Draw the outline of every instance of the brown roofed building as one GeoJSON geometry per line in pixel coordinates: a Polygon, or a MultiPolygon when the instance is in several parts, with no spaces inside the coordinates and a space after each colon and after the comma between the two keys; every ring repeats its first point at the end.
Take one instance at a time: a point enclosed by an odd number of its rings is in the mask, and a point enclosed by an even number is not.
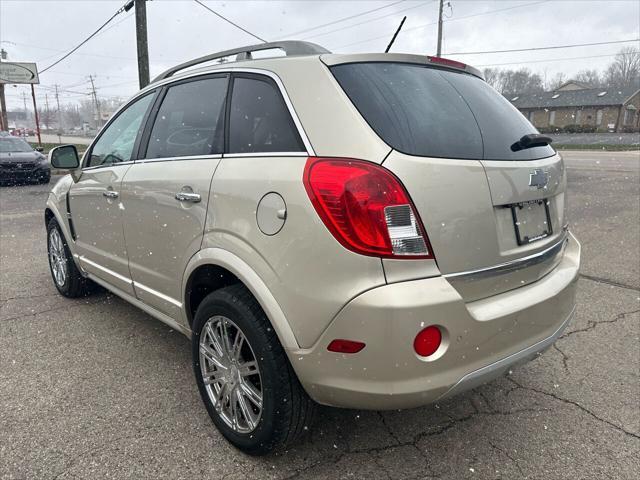
{"type": "Polygon", "coordinates": [[[544,132],[562,131],[569,132],[573,131],[578,132],[603,131],[622,132],[629,131],[636,132],[640,130],[640,90],[639,86],[631,87],[608,87],[592,88],[578,82],[570,81],[553,91],[549,92],[505,95],[507,99],[526,116],[535,127],[544,132]]]}

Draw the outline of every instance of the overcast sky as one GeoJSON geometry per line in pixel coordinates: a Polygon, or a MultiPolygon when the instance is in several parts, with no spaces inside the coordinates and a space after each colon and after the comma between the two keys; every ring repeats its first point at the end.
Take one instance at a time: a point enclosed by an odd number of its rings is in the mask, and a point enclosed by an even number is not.
{"type": "MultiPolygon", "coordinates": [[[[403,16],[408,17],[392,51],[425,54],[435,54],[438,1],[302,1],[205,1],[206,5],[264,39],[307,39],[336,52],[382,52],[403,16]],[[374,12],[303,33],[298,32],[377,8],[374,12]]],[[[445,7],[444,44],[443,53],[449,53],[512,49],[640,38],[640,4],[639,0],[527,1],[493,0],[450,0],[451,7],[445,7]]],[[[0,44],[8,53],[8,61],[36,61],[40,70],[51,64],[89,35],[121,6],[125,1],[97,0],[58,1],[0,0],[0,44]]],[[[88,76],[94,74],[99,97],[129,96],[137,90],[135,23],[132,10],[116,17],[107,28],[63,62],[41,75],[41,85],[35,88],[40,102],[56,83],[62,88],[61,103],[86,98],[89,87],[88,76]]],[[[226,23],[191,0],[154,0],[147,3],[149,50],[152,78],[171,65],[212,52],[257,43],[254,38],[226,23]]],[[[604,68],[622,46],[640,46],[637,42],[631,44],[595,46],[533,52],[448,56],[479,67],[500,64],[505,68],[527,67],[550,77],[561,71],[570,76],[585,68],[604,68]]],[[[27,87],[6,86],[8,109],[22,107],[21,92],[28,91],[27,87]]]]}

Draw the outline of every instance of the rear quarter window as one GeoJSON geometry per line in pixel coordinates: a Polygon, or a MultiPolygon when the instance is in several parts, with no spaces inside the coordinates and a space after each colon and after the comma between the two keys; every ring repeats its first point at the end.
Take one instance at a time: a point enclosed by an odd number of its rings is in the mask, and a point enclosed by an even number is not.
{"type": "Polygon", "coordinates": [[[537,147],[512,153],[510,146],[524,135],[538,132],[511,104],[482,80],[469,74],[419,65],[387,62],[337,65],[331,68],[332,73],[349,98],[376,133],[394,149],[410,155],[465,159],[526,160],[551,156],[555,151],[549,146],[537,147]]]}
{"type": "Polygon", "coordinates": [[[229,136],[228,149],[229,153],[299,152],[304,152],[304,146],[284,101],[275,84],[265,78],[236,76],[233,81],[229,119],[229,136]]]}

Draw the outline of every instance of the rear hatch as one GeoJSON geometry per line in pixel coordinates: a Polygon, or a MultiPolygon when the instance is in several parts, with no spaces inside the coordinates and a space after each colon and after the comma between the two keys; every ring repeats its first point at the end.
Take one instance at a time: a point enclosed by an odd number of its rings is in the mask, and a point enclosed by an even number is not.
{"type": "Polygon", "coordinates": [[[403,182],[416,206],[424,224],[440,270],[467,301],[477,300],[534,282],[551,271],[560,259],[566,236],[564,215],[566,174],[561,157],[548,145],[519,149],[516,145],[523,136],[539,133],[509,102],[481,79],[459,68],[447,68],[430,64],[425,56],[422,64],[398,61],[363,61],[331,65],[330,69],[343,90],[371,127],[393,150],[382,164],[403,182]]]}

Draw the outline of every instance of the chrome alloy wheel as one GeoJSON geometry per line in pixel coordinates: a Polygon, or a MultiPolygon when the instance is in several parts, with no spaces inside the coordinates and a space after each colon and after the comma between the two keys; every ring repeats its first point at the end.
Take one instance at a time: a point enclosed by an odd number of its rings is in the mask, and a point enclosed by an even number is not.
{"type": "Polygon", "coordinates": [[[49,260],[54,279],[59,288],[64,286],[67,276],[67,259],[63,241],[59,232],[56,228],[52,228],[49,234],[49,260]]]}
{"type": "Polygon", "coordinates": [[[257,361],[252,349],[243,333],[235,323],[225,316],[215,316],[208,319],[201,332],[199,344],[200,369],[203,381],[210,400],[221,418],[230,428],[239,433],[250,433],[257,427],[263,408],[263,396],[262,383],[257,361]]]}

